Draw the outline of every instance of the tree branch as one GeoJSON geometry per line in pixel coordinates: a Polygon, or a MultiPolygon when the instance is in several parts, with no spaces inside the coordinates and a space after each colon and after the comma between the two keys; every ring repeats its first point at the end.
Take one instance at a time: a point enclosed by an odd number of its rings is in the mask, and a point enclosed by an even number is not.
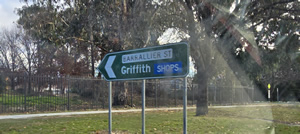
{"type": "Polygon", "coordinates": [[[287,9],[274,7],[273,6],[272,10],[276,10],[288,12],[300,12],[300,9],[287,9]]]}
{"type": "Polygon", "coordinates": [[[273,19],[277,19],[275,18],[279,19],[293,21],[299,22],[300,20],[299,18],[295,17],[295,19],[291,18],[283,17],[279,15],[274,15],[276,16],[269,16],[264,19],[263,19],[259,22],[252,26],[250,27],[253,28],[269,20],[273,18],[273,19]]]}

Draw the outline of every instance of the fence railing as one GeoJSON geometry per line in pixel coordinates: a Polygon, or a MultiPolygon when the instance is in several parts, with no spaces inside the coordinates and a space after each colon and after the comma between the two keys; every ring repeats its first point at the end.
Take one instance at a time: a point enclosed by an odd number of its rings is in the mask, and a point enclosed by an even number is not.
{"type": "MultiPolygon", "coordinates": [[[[108,83],[104,80],[93,78],[58,76],[38,75],[40,76],[21,74],[4,74],[0,74],[2,83],[0,86],[0,113],[25,112],[59,111],[64,111],[68,110],[72,111],[77,110],[90,110],[104,109],[108,108],[108,83]]],[[[182,98],[183,88],[182,80],[178,79],[159,80],[161,79],[151,80],[147,80],[146,87],[146,107],[172,107],[181,106],[183,102],[182,98]]],[[[208,88],[208,99],[210,104],[233,104],[249,102],[255,100],[256,93],[254,88],[248,87],[236,87],[216,86],[210,85],[208,88]]],[[[126,81],[124,82],[113,82],[113,95],[114,103],[118,108],[118,105],[129,107],[141,107],[141,81],[126,81]]],[[[188,105],[196,105],[197,85],[188,85],[188,105]]]]}

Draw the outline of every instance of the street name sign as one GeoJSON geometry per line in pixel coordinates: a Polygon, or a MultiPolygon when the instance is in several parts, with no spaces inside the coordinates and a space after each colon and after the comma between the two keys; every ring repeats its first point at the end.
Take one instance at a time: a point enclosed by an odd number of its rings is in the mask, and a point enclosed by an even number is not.
{"type": "Polygon", "coordinates": [[[97,69],[98,69],[107,81],[131,80],[144,79],[166,78],[177,77],[185,77],[189,72],[189,49],[187,43],[181,42],[183,43],[177,43],[158,46],[124,51],[110,53],[106,54],[97,69]]]}

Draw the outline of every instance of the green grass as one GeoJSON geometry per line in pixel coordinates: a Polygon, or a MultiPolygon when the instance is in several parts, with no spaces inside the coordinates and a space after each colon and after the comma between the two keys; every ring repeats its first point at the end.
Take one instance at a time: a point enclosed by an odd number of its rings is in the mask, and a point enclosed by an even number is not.
{"type": "Polygon", "coordinates": [[[275,103],[275,105],[267,107],[263,107],[245,108],[242,107],[236,108],[216,109],[210,112],[210,114],[213,114],[217,116],[236,117],[246,118],[255,119],[259,119],[274,120],[277,122],[282,122],[280,123],[289,122],[296,122],[300,124],[300,106],[298,105],[291,106],[285,105],[276,105],[275,103]]]}
{"type": "MultiPolygon", "coordinates": [[[[43,104],[55,105],[61,105],[67,102],[67,98],[65,98],[54,96],[26,96],[26,102],[28,105],[32,105],[34,104],[38,105],[43,104]]],[[[1,95],[0,96],[0,104],[13,106],[14,105],[21,105],[23,104],[25,100],[25,96],[21,95],[13,95],[3,94],[1,95]]]]}
{"type": "MultiPolygon", "coordinates": [[[[300,106],[276,106],[278,105],[270,107],[251,107],[247,108],[243,107],[233,108],[213,108],[209,109],[209,114],[205,116],[195,116],[194,110],[188,111],[188,132],[192,133],[269,133],[273,132],[278,133],[300,133],[300,126],[291,126],[287,124],[296,124],[300,125],[300,106]]],[[[69,134],[78,133],[106,133],[108,128],[108,114],[94,114],[92,115],[81,115],[58,117],[44,117],[27,119],[7,120],[0,120],[0,133],[71,133],[69,134]]],[[[182,111],[157,111],[155,112],[146,112],[146,133],[178,133],[178,134],[182,133],[182,111]]],[[[141,133],[141,113],[113,113],[113,131],[119,133],[141,133]]]]}
{"type": "MultiPolygon", "coordinates": [[[[48,105],[51,107],[53,107],[59,105],[67,105],[68,101],[68,100],[67,96],[61,97],[63,96],[26,96],[26,104],[27,106],[42,105],[48,105]]],[[[4,94],[0,94],[0,105],[8,106],[11,107],[18,106],[20,107],[24,105],[25,103],[25,96],[23,95],[18,95],[4,94]]],[[[73,96],[75,97],[70,97],[70,105],[74,106],[79,105],[90,104],[90,103],[89,99],[84,99],[78,96],[73,96]]]]}

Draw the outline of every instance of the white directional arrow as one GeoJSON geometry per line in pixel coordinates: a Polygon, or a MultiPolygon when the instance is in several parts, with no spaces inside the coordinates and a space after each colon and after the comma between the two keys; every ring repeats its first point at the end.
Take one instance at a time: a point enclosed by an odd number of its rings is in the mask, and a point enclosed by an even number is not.
{"type": "Polygon", "coordinates": [[[105,69],[110,79],[111,78],[116,78],[115,74],[112,69],[112,65],[116,57],[115,54],[114,56],[110,56],[108,59],[106,66],[105,64],[105,69]]]}

